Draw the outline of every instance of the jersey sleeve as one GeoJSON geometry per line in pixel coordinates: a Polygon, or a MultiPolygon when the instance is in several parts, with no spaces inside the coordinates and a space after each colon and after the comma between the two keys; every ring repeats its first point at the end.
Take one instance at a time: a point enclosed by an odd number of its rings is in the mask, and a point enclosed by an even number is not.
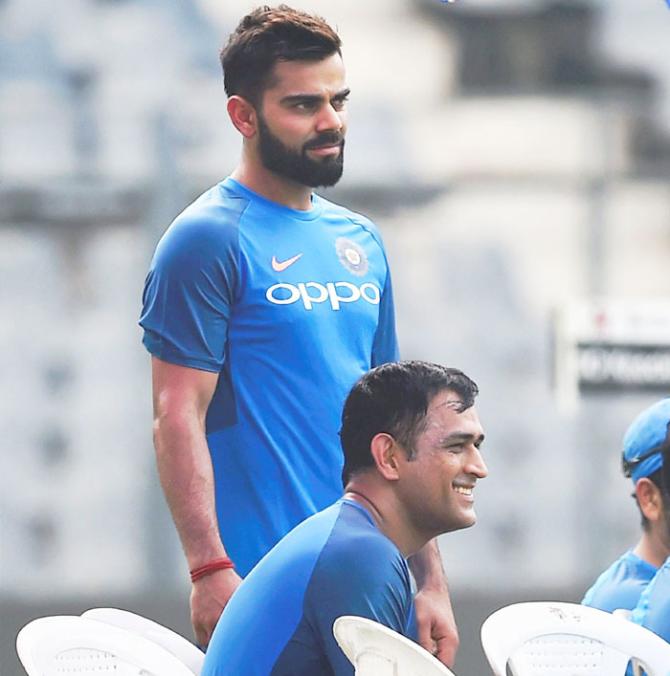
{"type": "Polygon", "coordinates": [[[391,277],[390,272],[387,267],[387,276],[380,302],[379,316],[379,320],[374,339],[371,358],[371,365],[374,367],[389,362],[399,361],[399,351],[396,332],[394,304],[391,277]]]}
{"type": "Polygon", "coordinates": [[[641,595],[637,605],[632,613],[631,620],[654,632],[666,641],[670,641],[670,557],[659,570],[641,595]]]}
{"type": "Polygon", "coordinates": [[[318,581],[321,576],[316,574],[310,586],[313,592],[310,596],[308,610],[313,629],[323,642],[326,658],[334,676],[352,676],[354,672],[353,666],[336,642],[333,633],[333,622],[342,615],[356,615],[374,620],[402,634],[406,634],[411,604],[411,591],[407,566],[398,553],[390,559],[387,552],[375,547],[355,556],[335,557],[322,567],[323,582],[318,581]]]}
{"type": "Polygon", "coordinates": [[[151,354],[167,362],[217,373],[223,365],[231,310],[235,297],[239,272],[239,240],[237,228],[200,217],[196,218],[183,218],[173,223],[158,244],[144,287],[142,312],[139,324],[144,328],[143,344],[151,354]]]}

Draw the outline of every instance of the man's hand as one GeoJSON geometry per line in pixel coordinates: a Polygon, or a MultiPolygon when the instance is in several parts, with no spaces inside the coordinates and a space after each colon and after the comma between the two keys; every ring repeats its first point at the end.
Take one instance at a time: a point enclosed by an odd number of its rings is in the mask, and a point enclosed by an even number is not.
{"type": "Polygon", "coordinates": [[[444,590],[421,589],[416,593],[414,601],[419,644],[449,667],[453,666],[459,644],[458,632],[451,606],[448,591],[444,590]]]}
{"type": "Polygon", "coordinates": [[[197,645],[204,650],[208,645],[215,626],[224,608],[235,590],[242,581],[238,574],[232,569],[224,569],[210,574],[193,583],[190,600],[191,610],[191,619],[194,630],[197,645]]]}
{"type": "Polygon", "coordinates": [[[417,584],[417,591],[414,601],[418,639],[420,645],[433,654],[448,667],[453,667],[459,643],[458,633],[451,605],[447,582],[442,565],[439,550],[435,539],[427,544],[408,561],[417,584]]]}

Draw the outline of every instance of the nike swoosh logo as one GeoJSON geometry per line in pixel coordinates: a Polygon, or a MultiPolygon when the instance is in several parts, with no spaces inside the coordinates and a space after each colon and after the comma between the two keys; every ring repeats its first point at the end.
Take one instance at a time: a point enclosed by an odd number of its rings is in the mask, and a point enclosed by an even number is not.
{"type": "Polygon", "coordinates": [[[285,270],[301,258],[303,254],[300,253],[284,261],[278,261],[274,255],[272,258],[271,264],[274,271],[281,272],[285,270]]]}

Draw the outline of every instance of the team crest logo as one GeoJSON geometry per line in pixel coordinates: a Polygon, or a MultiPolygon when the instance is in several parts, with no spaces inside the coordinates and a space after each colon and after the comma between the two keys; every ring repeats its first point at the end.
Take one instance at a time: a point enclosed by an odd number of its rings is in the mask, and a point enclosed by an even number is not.
{"type": "Polygon", "coordinates": [[[368,259],[363,249],[357,244],[346,238],[338,238],[335,243],[337,255],[342,265],[353,274],[357,276],[364,276],[368,270],[368,259]]]}

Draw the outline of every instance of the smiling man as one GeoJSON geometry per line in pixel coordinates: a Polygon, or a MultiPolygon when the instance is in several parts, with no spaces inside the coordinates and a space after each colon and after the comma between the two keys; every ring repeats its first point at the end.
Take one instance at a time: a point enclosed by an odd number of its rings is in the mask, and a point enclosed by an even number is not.
{"type": "MultiPolygon", "coordinates": [[[[160,477],[192,574],[191,612],[197,641],[206,646],[218,616],[242,578],[282,536],[304,519],[336,501],[340,494],[341,456],[337,434],[339,413],[350,386],[371,367],[398,359],[390,274],[380,234],[371,220],[317,196],[313,187],[334,185],[342,175],[347,121],[346,101],[349,94],[338,36],[323,19],[284,6],[259,8],[243,18],[221,53],[229,118],[242,137],[242,157],[231,175],[202,195],[174,220],[157,247],[145,285],[141,321],[146,347],[152,356],[155,446],[160,477]]],[[[423,644],[437,643],[439,658],[452,662],[458,641],[436,545],[432,544],[413,558],[412,565],[420,590],[415,604],[423,644]]]]}
{"type": "Polygon", "coordinates": [[[356,615],[373,619],[405,635],[410,634],[412,599],[407,560],[439,534],[469,527],[476,522],[473,492],[478,480],[488,475],[479,449],[485,437],[473,403],[478,388],[462,371],[416,361],[385,364],[367,373],[354,386],[345,402],[340,437],[345,460],[343,473],[344,495],[336,503],[305,521],[278,543],[259,563],[240,586],[222,614],[205,659],[202,676],[241,674],[248,676],[351,676],[355,671],[334,640],[331,626],[340,615],[356,615]]]}

